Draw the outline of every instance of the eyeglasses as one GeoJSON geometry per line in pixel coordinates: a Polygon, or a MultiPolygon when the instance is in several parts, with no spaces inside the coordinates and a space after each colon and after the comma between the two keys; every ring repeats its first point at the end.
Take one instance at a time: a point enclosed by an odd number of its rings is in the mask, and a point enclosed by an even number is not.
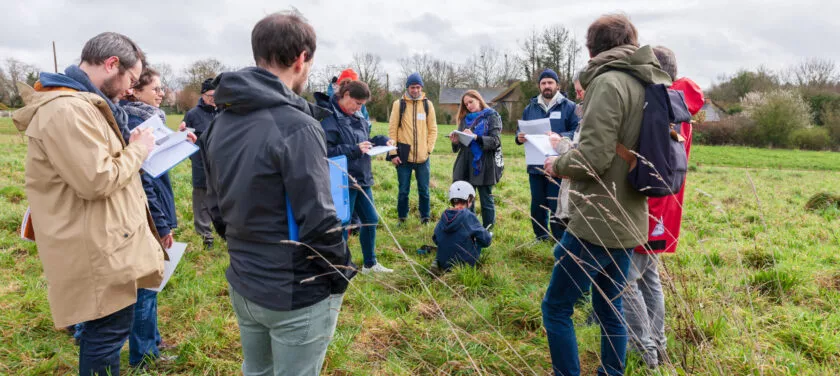
{"type": "Polygon", "coordinates": [[[165,93],[165,89],[161,87],[157,87],[152,89],[156,94],[163,94],[165,93]]]}

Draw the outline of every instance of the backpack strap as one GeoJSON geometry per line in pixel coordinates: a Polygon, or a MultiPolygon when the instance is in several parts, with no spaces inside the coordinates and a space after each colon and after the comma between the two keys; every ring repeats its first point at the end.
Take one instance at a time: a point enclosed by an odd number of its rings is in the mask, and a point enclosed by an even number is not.
{"type": "Polygon", "coordinates": [[[616,147],[616,151],[617,155],[627,162],[630,167],[628,171],[632,171],[636,167],[637,163],[637,159],[636,155],[632,153],[629,149],[622,144],[617,142],[616,147]]]}
{"type": "Polygon", "coordinates": [[[400,128],[402,124],[402,120],[406,109],[406,102],[404,98],[399,99],[399,115],[398,128],[400,128]]]}
{"type": "Polygon", "coordinates": [[[426,98],[423,99],[424,106],[424,110],[426,115],[428,116],[429,110],[429,100],[426,98]]]}

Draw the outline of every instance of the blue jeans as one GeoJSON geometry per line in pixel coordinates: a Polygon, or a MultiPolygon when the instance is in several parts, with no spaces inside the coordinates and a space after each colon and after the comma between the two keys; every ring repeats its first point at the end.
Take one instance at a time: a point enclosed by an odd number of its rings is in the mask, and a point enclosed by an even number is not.
{"type": "Polygon", "coordinates": [[[558,204],[560,178],[555,178],[553,183],[547,176],[540,174],[529,174],[529,182],[531,194],[531,199],[530,214],[532,218],[532,225],[535,236],[539,239],[549,239],[550,237],[546,229],[550,230],[553,237],[559,242],[565,230],[565,225],[558,220],[552,220],[558,204]]]}
{"type": "Polygon", "coordinates": [[[409,197],[412,171],[414,171],[417,180],[419,200],[419,210],[421,218],[425,219],[430,217],[430,195],[429,191],[430,173],[430,160],[423,163],[412,163],[404,162],[397,167],[399,190],[397,211],[398,209],[398,218],[403,219],[407,218],[409,210],[409,197]]]}
{"type": "Polygon", "coordinates": [[[119,311],[98,319],[85,322],[80,335],[79,370],[80,376],[101,375],[99,376],[111,375],[115,376],[120,374],[120,352],[122,347],[129,335],[134,317],[134,304],[119,311]]]}
{"type": "MultiPolygon", "coordinates": [[[[481,208],[482,225],[486,228],[491,224],[495,224],[495,202],[492,193],[493,185],[487,186],[475,186],[479,197],[481,208]]],[[[470,209],[475,213],[475,200],[470,209]]]]}
{"type": "Polygon", "coordinates": [[[622,292],[625,288],[630,259],[633,249],[614,249],[601,247],[576,238],[567,231],[554,251],[556,261],[546,294],[542,303],[543,319],[547,334],[555,375],[572,376],[580,374],[580,368],[577,343],[572,316],[575,304],[584,292],[594,283],[592,294],[593,311],[601,327],[601,365],[598,370],[598,375],[623,375],[624,370],[627,341],[627,331],[622,319],[622,292]]]}
{"type": "MultiPolygon", "coordinates": [[[[353,209],[353,213],[359,216],[362,226],[359,231],[359,236],[365,267],[372,267],[377,263],[375,252],[376,227],[378,223],[378,216],[373,201],[372,191],[370,187],[361,187],[362,191],[354,187],[350,189],[349,196],[349,205],[353,209]]],[[[348,236],[348,231],[344,231],[345,241],[348,236]]]]}
{"type": "Polygon", "coordinates": [[[157,323],[157,292],[145,289],[138,289],[137,294],[137,301],[135,305],[134,319],[129,338],[129,365],[136,366],[146,359],[152,360],[160,356],[158,346],[160,342],[160,336],[157,323]]]}
{"type": "Polygon", "coordinates": [[[313,305],[292,311],[276,311],[267,309],[246,299],[230,288],[230,297],[239,327],[243,356],[242,372],[244,376],[315,376],[320,373],[328,346],[332,339],[344,295],[337,294],[332,295],[313,305]]]}

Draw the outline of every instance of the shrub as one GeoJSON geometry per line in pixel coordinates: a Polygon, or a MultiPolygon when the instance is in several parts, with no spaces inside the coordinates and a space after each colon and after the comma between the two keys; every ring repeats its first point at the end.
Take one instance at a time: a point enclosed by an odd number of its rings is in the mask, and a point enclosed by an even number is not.
{"type": "Polygon", "coordinates": [[[830,147],[832,144],[828,129],[821,127],[811,127],[793,131],[790,135],[790,145],[797,148],[807,150],[824,150],[830,147]]]}
{"type": "Polygon", "coordinates": [[[745,113],[756,125],[755,139],[767,146],[782,147],[790,145],[790,134],[796,130],[808,127],[810,120],[810,108],[800,95],[788,90],[776,90],[764,93],[752,92],[745,96],[741,103],[745,113]]]}
{"type": "Polygon", "coordinates": [[[693,138],[695,143],[709,145],[750,145],[752,138],[748,137],[755,132],[755,126],[749,117],[741,116],[731,116],[722,119],[718,122],[712,123],[703,123],[695,125],[693,138]]]}
{"type": "Polygon", "coordinates": [[[827,130],[833,146],[840,146],[840,109],[835,109],[830,111],[824,112],[823,116],[824,124],[824,128],[827,130]]]}

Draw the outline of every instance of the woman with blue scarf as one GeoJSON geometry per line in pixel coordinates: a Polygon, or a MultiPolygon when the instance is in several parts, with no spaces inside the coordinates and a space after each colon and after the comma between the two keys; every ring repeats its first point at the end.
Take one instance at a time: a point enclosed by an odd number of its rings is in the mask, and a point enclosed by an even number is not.
{"type": "MultiPolygon", "coordinates": [[[[157,320],[157,293],[151,290],[138,289],[134,320],[129,337],[129,363],[131,367],[147,366],[148,362],[161,357],[160,350],[171,347],[161,340],[157,320]]],[[[166,125],[165,113],[159,108],[164,96],[159,73],[151,68],[144,68],[127,101],[121,102],[121,107],[127,115],[128,130],[132,130],[151,117],[158,117],[166,125]]],[[[144,172],[141,178],[147,198],[150,211],[164,248],[169,249],[174,241],[173,232],[177,226],[174,192],[167,172],[156,179],[144,172]]],[[[190,133],[187,138],[195,143],[195,136],[190,133]]]]}
{"type": "Polygon", "coordinates": [[[457,117],[458,123],[458,130],[464,133],[475,136],[467,147],[461,142],[457,134],[451,133],[452,151],[458,153],[453,170],[453,181],[466,181],[475,187],[480,199],[482,223],[485,228],[495,223],[495,205],[492,192],[493,186],[499,182],[503,174],[504,164],[501,147],[500,134],[502,130],[502,123],[500,115],[493,109],[489,107],[478,92],[474,90],[469,90],[462,96],[457,117]]]}

